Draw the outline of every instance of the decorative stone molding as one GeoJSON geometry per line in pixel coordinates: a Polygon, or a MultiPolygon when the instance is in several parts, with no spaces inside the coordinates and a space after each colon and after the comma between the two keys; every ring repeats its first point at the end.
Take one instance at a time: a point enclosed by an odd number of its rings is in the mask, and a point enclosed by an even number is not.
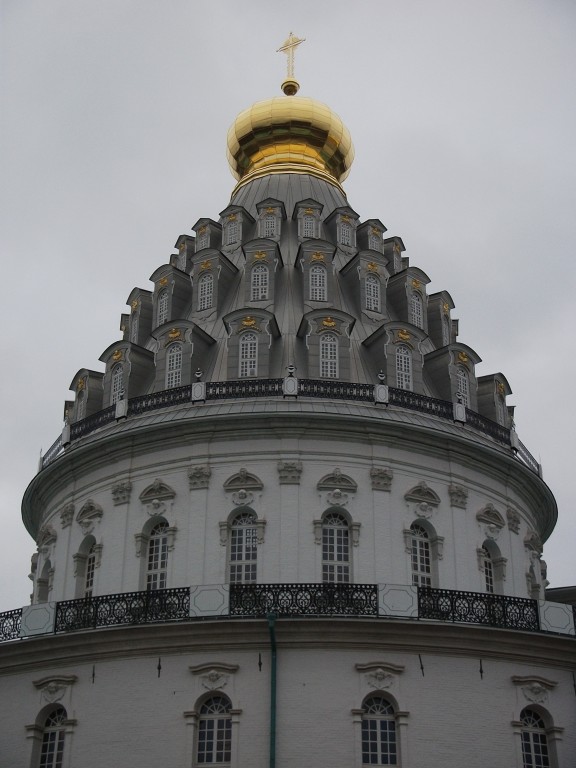
{"type": "Polygon", "coordinates": [[[505,527],[505,520],[498,510],[490,503],[489,503],[476,513],[476,518],[479,523],[484,525],[482,526],[487,538],[494,539],[498,538],[499,533],[505,527]]]}
{"type": "Polygon", "coordinates": [[[521,519],[519,514],[512,508],[508,506],[506,513],[508,528],[512,533],[518,534],[519,532],[521,519]]]}
{"type": "Polygon", "coordinates": [[[102,507],[96,504],[89,498],[79,511],[76,517],[76,521],[80,526],[84,535],[88,535],[94,530],[95,526],[101,519],[103,515],[102,507]]]}
{"type": "Polygon", "coordinates": [[[57,540],[57,535],[55,529],[50,524],[46,524],[40,529],[37,541],[39,552],[46,556],[50,551],[50,550],[57,540]]]}
{"type": "Polygon", "coordinates": [[[370,663],[356,664],[355,667],[358,672],[364,673],[364,679],[368,687],[377,690],[385,690],[394,686],[397,681],[398,675],[404,672],[404,665],[398,665],[382,662],[372,662],[370,663]]]}
{"type": "Polygon", "coordinates": [[[225,482],[223,487],[226,492],[245,490],[257,491],[262,490],[264,486],[261,480],[256,476],[248,472],[245,468],[241,468],[238,473],[234,474],[225,482]]]}
{"type": "Polygon", "coordinates": [[[451,506],[457,508],[466,509],[468,496],[468,491],[465,487],[455,484],[450,484],[448,490],[450,498],[450,502],[451,506]]]}
{"type": "MultiPolygon", "coordinates": [[[[507,558],[500,556],[496,557],[490,557],[491,562],[495,579],[502,582],[506,580],[506,572],[507,558]]],[[[484,560],[487,555],[483,547],[477,549],[478,570],[484,573],[484,560]]]]}
{"type": "Polygon", "coordinates": [[[348,503],[349,497],[347,493],[343,492],[339,489],[335,489],[334,491],[331,491],[326,494],[326,501],[327,505],[332,506],[344,506],[348,503]]]}
{"type": "Polygon", "coordinates": [[[225,688],[229,681],[231,675],[239,669],[238,665],[223,663],[215,663],[213,664],[203,664],[189,667],[189,671],[195,676],[199,677],[202,687],[210,691],[219,690],[225,688]]]}
{"type": "Polygon", "coordinates": [[[421,518],[430,518],[435,510],[440,505],[440,498],[423,480],[419,484],[407,492],[404,496],[408,506],[414,515],[421,518]]]}
{"type": "MultiPolygon", "coordinates": [[[[74,570],[73,574],[76,579],[80,571],[80,566],[85,564],[88,557],[88,553],[77,553],[73,555],[74,570]]],[[[94,562],[94,567],[99,568],[101,564],[103,545],[101,544],[94,544],[94,553],[95,557],[94,562]]]]}
{"type": "Polygon", "coordinates": [[[211,474],[211,470],[210,466],[206,464],[207,465],[191,465],[188,470],[189,486],[190,490],[208,488],[211,474]]]}
{"type": "Polygon", "coordinates": [[[279,484],[299,484],[303,466],[301,461],[296,460],[294,461],[279,461],[277,466],[279,477],[279,484]]]}
{"type": "Polygon", "coordinates": [[[33,681],[33,685],[40,691],[43,699],[49,703],[54,703],[61,700],[70,687],[79,679],[76,675],[52,675],[33,681]]]}
{"type": "MultiPolygon", "coordinates": [[[[146,556],[148,544],[150,538],[149,534],[139,533],[134,535],[135,541],[135,552],[137,557],[146,556]]],[[[178,530],[176,526],[170,526],[166,531],[168,551],[173,551],[175,546],[175,538],[178,530]]]]}
{"type": "Polygon", "coordinates": [[[350,477],[341,472],[340,468],[336,467],[333,472],[325,476],[318,482],[317,487],[318,491],[331,491],[335,490],[344,491],[351,493],[355,493],[357,490],[357,483],[350,477]]]}
{"type": "Polygon", "coordinates": [[[540,704],[544,704],[549,699],[549,693],[557,686],[557,682],[538,676],[511,676],[512,683],[520,688],[525,699],[533,703],[540,704]]]}
{"type": "Polygon", "coordinates": [[[75,510],[75,505],[71,502],[64,506],[60,513],[61,527],[63,529],[71,525],[73,518],[75,510]]]}
{"type": "Polygon", "coordinates": [[[539,555],[542,553],[543,546],[540,538],[538,534],[533,530],[529,530],[524,538],[524,546],[529,552],[533,552],[539,555]]]}
{"type": "Polygon", "coordinates": [[[148,515],[153,516],[167,516],[172,509],[174,499],[176,495],[175,491],[163,481],[157,479],[140,494],[139,498],[148,515]]]}
{"type": "Polygon", "coordinates": [[[254,494],[252,492],[245,489],[240,489],[239,491],[232,493],[232,501],[235,506],[244,506],[249,505],[253,502],[254,498],[254,494]]]}
{"type": "Polygon", "coordinates": [[[129,502],[132,488],[132,484],[129,480],[116,483],[112,488],[111,492],[112,492],[113,503],[115,506],[128,503],[129,502]]]}
{"type": "Polygon", "coordinates": [[[391,470],[387,468],[373,466],[370,471],[370,476],[373,491],[374,490],[390,491],[393,477],[393,474],[391,470]]]}

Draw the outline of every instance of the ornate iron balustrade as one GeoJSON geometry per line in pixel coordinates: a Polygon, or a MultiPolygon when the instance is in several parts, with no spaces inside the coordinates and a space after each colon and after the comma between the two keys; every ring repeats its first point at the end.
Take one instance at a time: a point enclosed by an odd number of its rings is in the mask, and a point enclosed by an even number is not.
{"type": "Polygon", "coordinates": [[[346,584],[323,584],[234,584],[230,586],[230,616],[263,617],[273,613],[280,617],[297,616],[378,616],[378,590],[376,585],[346,584]]]}
{"type": "Polygon", "coordinates": [[[0,642],[17,639],[20,637],[22,608],[0,613],[0,642]]]}
{"type": "Polygon", "coordinates": [[[177,588],[161,590],[124,593],[86,598],[56,603],[55,632],[62,632],[132,624],[136,625],[163,622],[189,620],[190,601],[189,588],[177,588]]]}
{"type": "MultiPolygon", "coordinates": [[[[261,397],[283,397],[283,378],[271,379],[251,379],[217,382],[206,382],[205,396],[207,401],[261,397]]],[[[298,379],[298,397],[319,398],[374,402],[374,386],[370,384],[328,380],[298,379]]],[[[405,390],[389,387],[389,404],[453,421],[453,403],[405,390]]],[[[132,398],[128,402],[128,417],[134,416],[159,409],[191,402],[192,386],[188,385],[132,398]]],[[[72,441],[89,434],[113,421],[115,417],[115,406],[111,406],[70,426],[70,437],[72,441]]],[[[467,425],[510,447],[510,433],[508,429],[466,408],[467,425]]],[[[518,458],[535,473],[540,474],[539,465],[523,444],[519,442],[518,458]]],[[[60,436],[42,459],[42,470],[54,461],[63,451],[62,440],[60,436]]]]}
{"type": "Polygon", "coordinates": [[[468,592],[418,587],[418,611],[420,619],[431,619],[444,621],[480,624],[503,628],[530,631],[540,631],[538,604],[536,600],[485,593],[468,592]]]}

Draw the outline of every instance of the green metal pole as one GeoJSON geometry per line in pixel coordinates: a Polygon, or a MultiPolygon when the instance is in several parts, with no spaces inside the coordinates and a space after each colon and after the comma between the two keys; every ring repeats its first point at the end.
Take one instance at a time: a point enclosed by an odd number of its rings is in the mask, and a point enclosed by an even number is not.
{"type": "Polygon", "coordinates": [[[277,655],[275,629],[276,615],[270,613],[267,617],[270,638],[271,652],[270,702],[270,725],[269,748],[269,768],[275,768],[276,760],[276,709],[277,687],[277,680],[276,676],[277,668],[277,655]]]}

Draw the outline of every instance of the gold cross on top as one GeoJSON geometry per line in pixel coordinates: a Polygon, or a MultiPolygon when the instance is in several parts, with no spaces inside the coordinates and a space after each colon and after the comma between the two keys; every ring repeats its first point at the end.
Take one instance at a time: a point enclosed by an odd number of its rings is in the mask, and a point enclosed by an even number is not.
{"type": "Polygon", "coordinates": [[[304,38],[300,39],[291,32],[290,32],[288,37],[279,49],[277,49],[277,52],[282,52],[287,54],[287,75],[288,79],[294,79],[294,55],[295,49],[305,40],[304,38]]]}

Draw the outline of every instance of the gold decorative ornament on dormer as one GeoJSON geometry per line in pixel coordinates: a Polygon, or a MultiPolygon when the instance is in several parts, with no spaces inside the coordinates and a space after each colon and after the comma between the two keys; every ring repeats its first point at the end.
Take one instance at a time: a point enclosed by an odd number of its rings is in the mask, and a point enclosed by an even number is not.
{"type": "Polygon", "coordinates": [[[85,379],[83,378],[79,378],[77,382],[76,390],[79,392],[85,389],[85,379]]]}
{"type": "Polygon", "coordinates": [[[203,271],[211,268],[211,260],[205,260],[201,262],[200,266],[200,270],[203,271]]]}
{"type": "Polygon", "coordinates": [[[347,215],[342,215],[341,217],[341,221],[347,223],[349,223],[351,220],[349,216],[347,215]]]}
{"type": "Polygon", "coordinates": [[[116,361],[114,362],[121,360],[123,356],[122,351],[118,349],[112,354],[112,360],[116,361]]]}
{"type": "Polygon", "coordinates": [[[415,278],[414,278],[411,283],[413,288],[415,289],[419,289],[421,285],[421,281],[415,278]]]}
{"type": "Polygon", "coordinates": [[[316,252],[311,255],[311,261],[325,261],[325,255],[319,252],[316,252]]]}
{"type": "Polygon", "coordinates": [[[237,215],[234,213],[232,213],[228,215],[227,219],[231,222],[232,221],[236,221],[237,219],[237,215]]]}
{"type": "Polygon", "coordinates": [[[411,335],[408,331],[404,329],[401,329],[397,331],[397,339],[403,341],[408,341],[411,339],[411,335]]]}
{"type": "Polygon", "coordinates": [[[243,318],[241,322],[242,326],[251,328],[256,326],[256,320],[251,316],[247,316],[243,318]]]}
{"type": "Polygon", "coordinates": [[[458,354],[458,360],[463,363],[467,363],[469,361],[469,357],[465,352],[461,351],[458,354]]]}
{"type": "Polygon", "coordinates": [[[133,300],[131,303],[131,307],[132,311],[136,311],[138,308],[139,304],[138,300],[133,300]]]}
{"type": "Polygon", "coordinates": [[[162,287],[166,286],[168,282],[168,278],[167,277],[163,277],[159,280],[158,285],[162,287]]]}
{"type": "Polygon", "coordinates": [[[185,247],[186,243],[183,241],[181,241],[178,246],[178,248],[179,252],[180,252],[185,249],[185,247]]]}
{"type": "Polygon", "coordinates": [[[207,230],[207,226],[203,225],[197,231],[197,235],[203,235],[207,230]]]}
{"type": "Polygon", "coordinates": [[[255,261],[262,261],[266,260],[266,253],[262,251],[258,251],[254,254],[253,259],[255,261]]]}
{"type": "Polygon", "coordinates": [[[401,253],[401,246],[396,242],[394,242],[393,246],[393,250],[397,253],[401,253]]]}
{"type": "Polygon", "coordinates": [[[377,265],[374,261],[370,261],[366,266],[368,271],[376,273],[380,272],[377,265]]]}
{"type": "Polygon", "coordinates": [[[305,209],[304,213],[308,215],[312,215],[315,213],[314,209],[310,208],[306,208],[308,209],[305,209]]]}
{"type": "Polygon", "coordinates": [[[443,306],[443,310],[445,315],[448,315],[450,310],[449,304],[446,302],[444,302],[443,306]]]}
{"type": "Polygon", "coordinates": [[[371,234],[379,237],[381,236],[381,232],[379,229],[375,227],[371,227],[371,234]]]}
{"type": "Polygon", "coordinates": [[[504,396],[505,394],[505,388],[502,382],[497,382],[497,389],[498,393],[500,396],[504,396]]]}
{"type": "Polygon", "coordinates": [[[266,214],[274,214],[276,213],[276,209],[273,207],[269,207],[267,208],[266,209],[266,214]]]}
{"type": "Polygon", "coordinates": [[[172,328],[168,333],[168,337],[171,339],[176,339],[181,337],[181,330],[180,330],[176,328],[172,328]]]}
{"type": "Polygon", "coordinates": [[[322,320],[322,325],[325,327],[329,328],[333,328],[336,326],[336,322],[332,317],[328,316],[322,320]]]}

